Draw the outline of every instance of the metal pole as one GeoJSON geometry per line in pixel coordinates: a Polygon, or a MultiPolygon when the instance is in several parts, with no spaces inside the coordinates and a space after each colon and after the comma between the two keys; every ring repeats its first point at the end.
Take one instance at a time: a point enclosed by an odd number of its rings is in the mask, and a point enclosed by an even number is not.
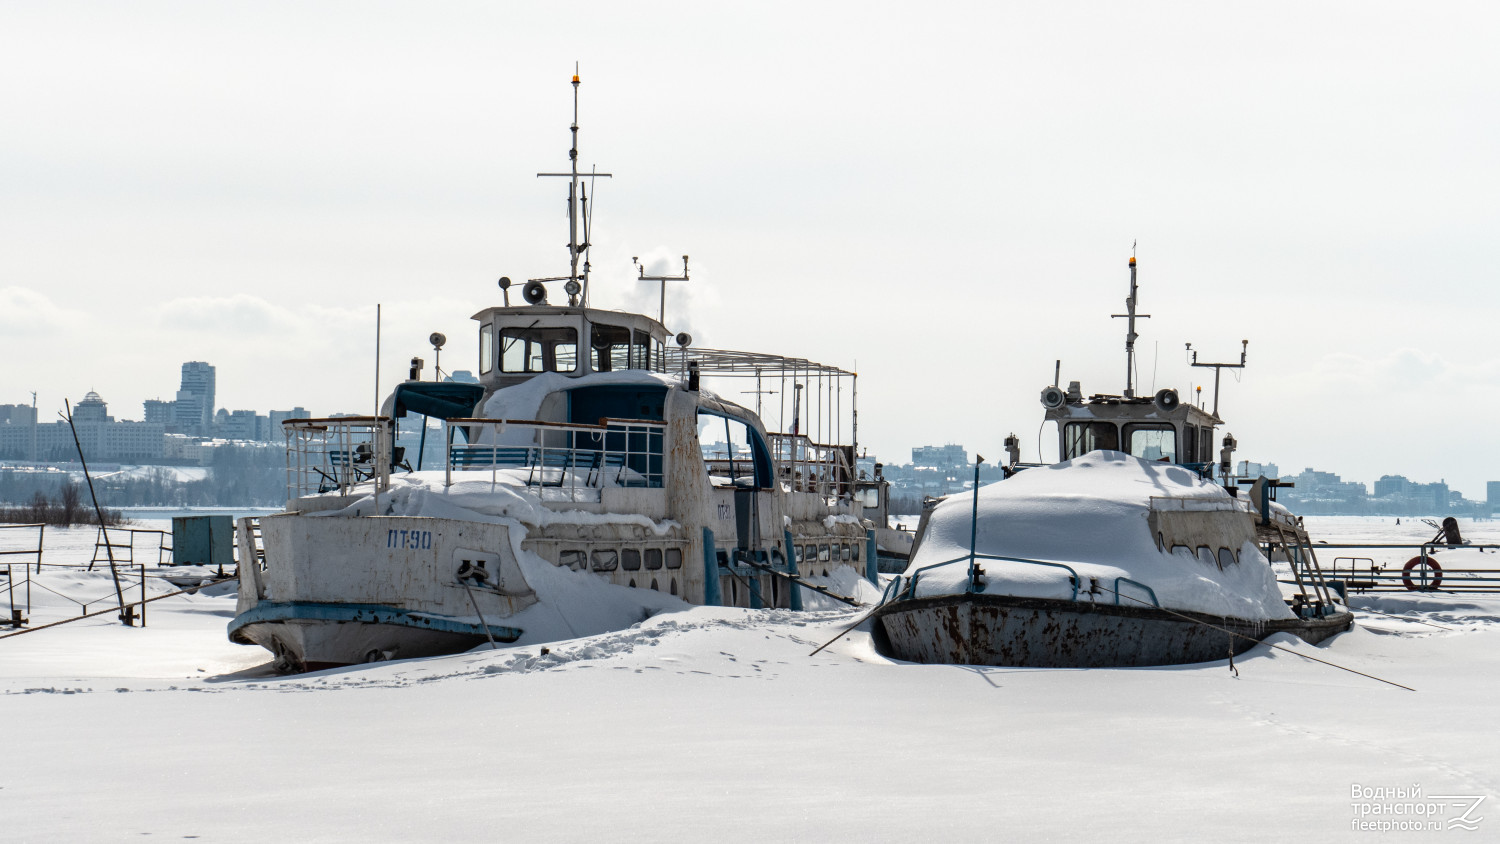
{"type": "Polygon", "coordinates": [[[99,505],[86,462],[71,414],[70,403],[65,399],[66,418],[75,443],[99,524],[104,537],[105,545],[120,612],[120,621],[130,624],[126,617],[123,595],[102,509],[99,505]]]}
{"type": "Polygon", "coordinates": [[[976,453],[976,457],[971,524],[971,538],[969,560],[969,572],[970,584],[968,591],[976,591],[977,581],[976,571],[977,525],[977,513],[980,469],[983,460],[982,456],[976,453]]]}
{"type": "Polygon", "coordinates": [[[466,579],[459,581],[464,587],[478,618],[492,649],[497,649],[498,647],[494,640],[488,625],[484,618],[470,587],[466,579]]]}

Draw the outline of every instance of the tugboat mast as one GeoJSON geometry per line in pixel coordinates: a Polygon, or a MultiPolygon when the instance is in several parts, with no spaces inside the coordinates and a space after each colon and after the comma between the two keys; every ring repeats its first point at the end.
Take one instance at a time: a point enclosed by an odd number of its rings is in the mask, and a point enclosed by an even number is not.
{"type": "MultiPolygon", "coordinates": [[[[570,273],[567,277],[547,279],[536,279],[536,281],[566,281],[565,289],[569,296],[570,305],[582,304],[586,306],[588,298],[588,278],[590,266],[587,255],[590,244],[590,219],[587,194],[580,180],[578,165],[578,93],[581,82],[576,62],[575,73],[572,78],[574,101],[573,119],[571,124],[570,171],[566,173],[539,173],[537,177],[564,177],[570,179],[568,194],[569,240],[567,247],[569,253],[570,273]],[[579,273],[579,259],[583,256],[583,273],[579,273]],[[579,240],[580,216],[583,238],[579,240]]],[[[613,174],[591,172],[587,174],[591,179],[598,177],[610,178],[613,174]]]]}
{"type": "Polygon", "coordinates": [[[1112,318],[1128,318],[1128,323],[1125,346],[1127,358],[1127,379],[1123,397],[1128,399],[1136,397],[1133,386],[1134,364],[1134,343],[1138,336],[1135,330],[1135,319],[1140,318],[1150,318],[1150,314],[1136,314],[1137,301],[1136,258],[1133,254],[1129,260],[1130,276],[1130,292],[1126,302],[1126,314],[1112,315],[1112,318]]]}

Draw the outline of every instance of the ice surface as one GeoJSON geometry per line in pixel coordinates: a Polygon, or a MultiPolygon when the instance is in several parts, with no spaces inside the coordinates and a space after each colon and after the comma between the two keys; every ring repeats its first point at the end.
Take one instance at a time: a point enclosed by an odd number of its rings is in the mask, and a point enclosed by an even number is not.
{"type": "MultiPolygon", "coordinates": [[[[202,840],[811,841],[1256,841],[1289,836],[1372,841],[1351,831],[1351,786],[1422,787],[1427,795],[1474,794],[1500,800],[1500,733],[1486,727],[1500,690],[1500,596],[1396,595],[1354,599],[1361,627],[1317,649],[1284,637],[1277,644],[1415,687],[1415,694],[1261,646],[1236,659],[1237,678],[1224,663],[1141,669],[1045,670],[902,664],[876,655],[867,629],[857,629],[814,657],[807,655],[859,618],[859,611],[808,612],[699,608],[659,613],[626,629],[539,646],[525,645],[286,677],[270,676],[266,650],[226,642],[234,595],[222,590],[152,603],[148,627],[124,628],[107,616],[0,641],[0,708],[6,765],[0,768],[0,841],[202,840]],[[1398,619],[1359,612],[1365,606],[1410,614],[1398,619]]],[[[58,573],[49,586],[78,597],[113,595],[107,574],[58,573]]],[[[93,531],[48,531],[60,561],[88,559],[93,531]]],[[[34,621],[74,613],[62,598],[37,590],[34,621]]],[[[1479,838],[1493,833],[1494,811],[1482,811],[1479,838]]],[[[1351,540],[1359,531],[1331,532],[1320,519],[1313,532],[1351,540]]]]}

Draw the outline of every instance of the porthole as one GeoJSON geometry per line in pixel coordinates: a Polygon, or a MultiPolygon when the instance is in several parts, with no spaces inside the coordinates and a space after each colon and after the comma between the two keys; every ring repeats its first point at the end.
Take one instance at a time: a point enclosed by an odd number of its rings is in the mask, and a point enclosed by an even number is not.
{"type": "Polygon", "coordinates": [[[1220,548],[1218,552],[1218,557],[1221,567],[1230,565],[1237,564],[1238,560],[1233,552],[1228,548],[1220,548]]]}
{"type": "Polygon", "coordinates": [[[559,565],[567,567],[574,570],[579,570],[585,567],[586,563],[586,557],[584,552],[580,550],[565,550],[560,552],[559,559],[559,565]]]}
{"type": "Polygon", "coordinates": [[[861,547],[861,543],[855,543],[852,547],[853,560],[857,562],[861,559],[860,553],[861,547]]]}
{"type": "Polygon", "coordinates": [[[668,548],[665,552],[665,564],[667,569],[680,569],[682,565],[682,553],[681,549],[675,548],[668,548]]]}
{"type": "Polygon", "coordinates": [[[611,549],[606,550],[596,550],[592,552],[592,567],[594,571],[612,571],[617,568],[619,556],[617,551],[611,549]]]}
{"type": "Polygon", "coordinates": [[[658,548],[649,548],[645,550],[644,556],[645,568],[652,570],[659,569],[662,565],[662,551],[658,548]]]}
{"type": "Polygon", "coordinates": [[[817,559],[821,562],[828,562],[830,559],[830,546],[826,544],[818,545],[818,554],[817,559]]]}
{"type": "Polygon", "coordinates": [[[851,550],[849,544],[841,544],[840,548],[842,560],[848,563],[851,559],[851,550]]]}
{"type": "Polygon", "coordinates": [[[639,550],[635,549],[625,549],[622,554],[621,565],[622,569],[630,571],[635,571],[641,569],[641,555],[639,550]]]}

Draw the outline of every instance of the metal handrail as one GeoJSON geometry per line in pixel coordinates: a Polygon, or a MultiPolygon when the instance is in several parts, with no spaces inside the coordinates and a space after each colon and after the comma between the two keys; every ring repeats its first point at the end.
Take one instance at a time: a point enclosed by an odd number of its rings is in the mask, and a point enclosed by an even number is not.
{"type": "Polygon", "coordinates": [[[1060,568],[1069,572],[1072,591],[1070,600],[1077,601],[1081,576],[1070,566],[1061,563],[1003,556],[983,554],[965,554],[954,559],[921,567],[908,576],[908,586],[905,591],[906,599],[914,598],[920,575],[928,570],[956,563],[968,563],[972,560],[989,560],[1020,563],[1060,568]]]}
{"type": "Polygon", "coordinates": [[[1119,590],[1120,584],[1123,582],[1128,583],[1146,590],[1150,596],[1154,607],[1159,609],[1161,606],[1153,589],[1145,584],[1127,577],[1120,576],[1115,579],[1114,584],[1115,604],[1119,606],[1121,596],[1119,590]]]}
{"type": "Polygon", "coordinates": [[[849,460],[848,446],[813,442],[807,435],[770,432],[767,436],[767,444],[771,451],[777,479],[789,483],[793,491],[808,492],[824,495],[837,495],[851,490],[855,475],[849,460]]]}
{"type": "Polygon", "coordinates": [[[347,496],[358,485],[372,481],[377,494],[389,489],[391,452],[390,417],[357,416],[286,420],[282,423],[287,447],[287,490],[289,499],[335,491],[347,496]]]}
{"type": "Polygon", "coordinates": [[[445,487],[453,486],[453,468],[490,468],[491,484],[497,483],[500,469],[527,469],[526,486],[566,486],[570,497],[576,501],[578,489],[599,490],[608,485],[628,485],[622,479],[626,470],[640,476],[642,486],[660,489],[664,484],[665,421],[655,420],[602,418],[597,425],[541,421],[462,417],[443,420],[450,429],[461,426],[469,429],[471,439],[475,428],[492,431],[491,443],[454,443],[451,435],[446,437],[445,487]],[[501,444],[500,435],[510,427],[534,432],[531,444],[501,444]],[[568,442],[562,446],[547,445],[547,433],[562,434],[568,442]],[[579,435],[597,440],[598,446],[578,444],[579,435]],[[611,447],[611,443],[623,440],[623,448],[611,447]],[[610,470],[614,470],[614,477],[607,483],[610,470]]]}

